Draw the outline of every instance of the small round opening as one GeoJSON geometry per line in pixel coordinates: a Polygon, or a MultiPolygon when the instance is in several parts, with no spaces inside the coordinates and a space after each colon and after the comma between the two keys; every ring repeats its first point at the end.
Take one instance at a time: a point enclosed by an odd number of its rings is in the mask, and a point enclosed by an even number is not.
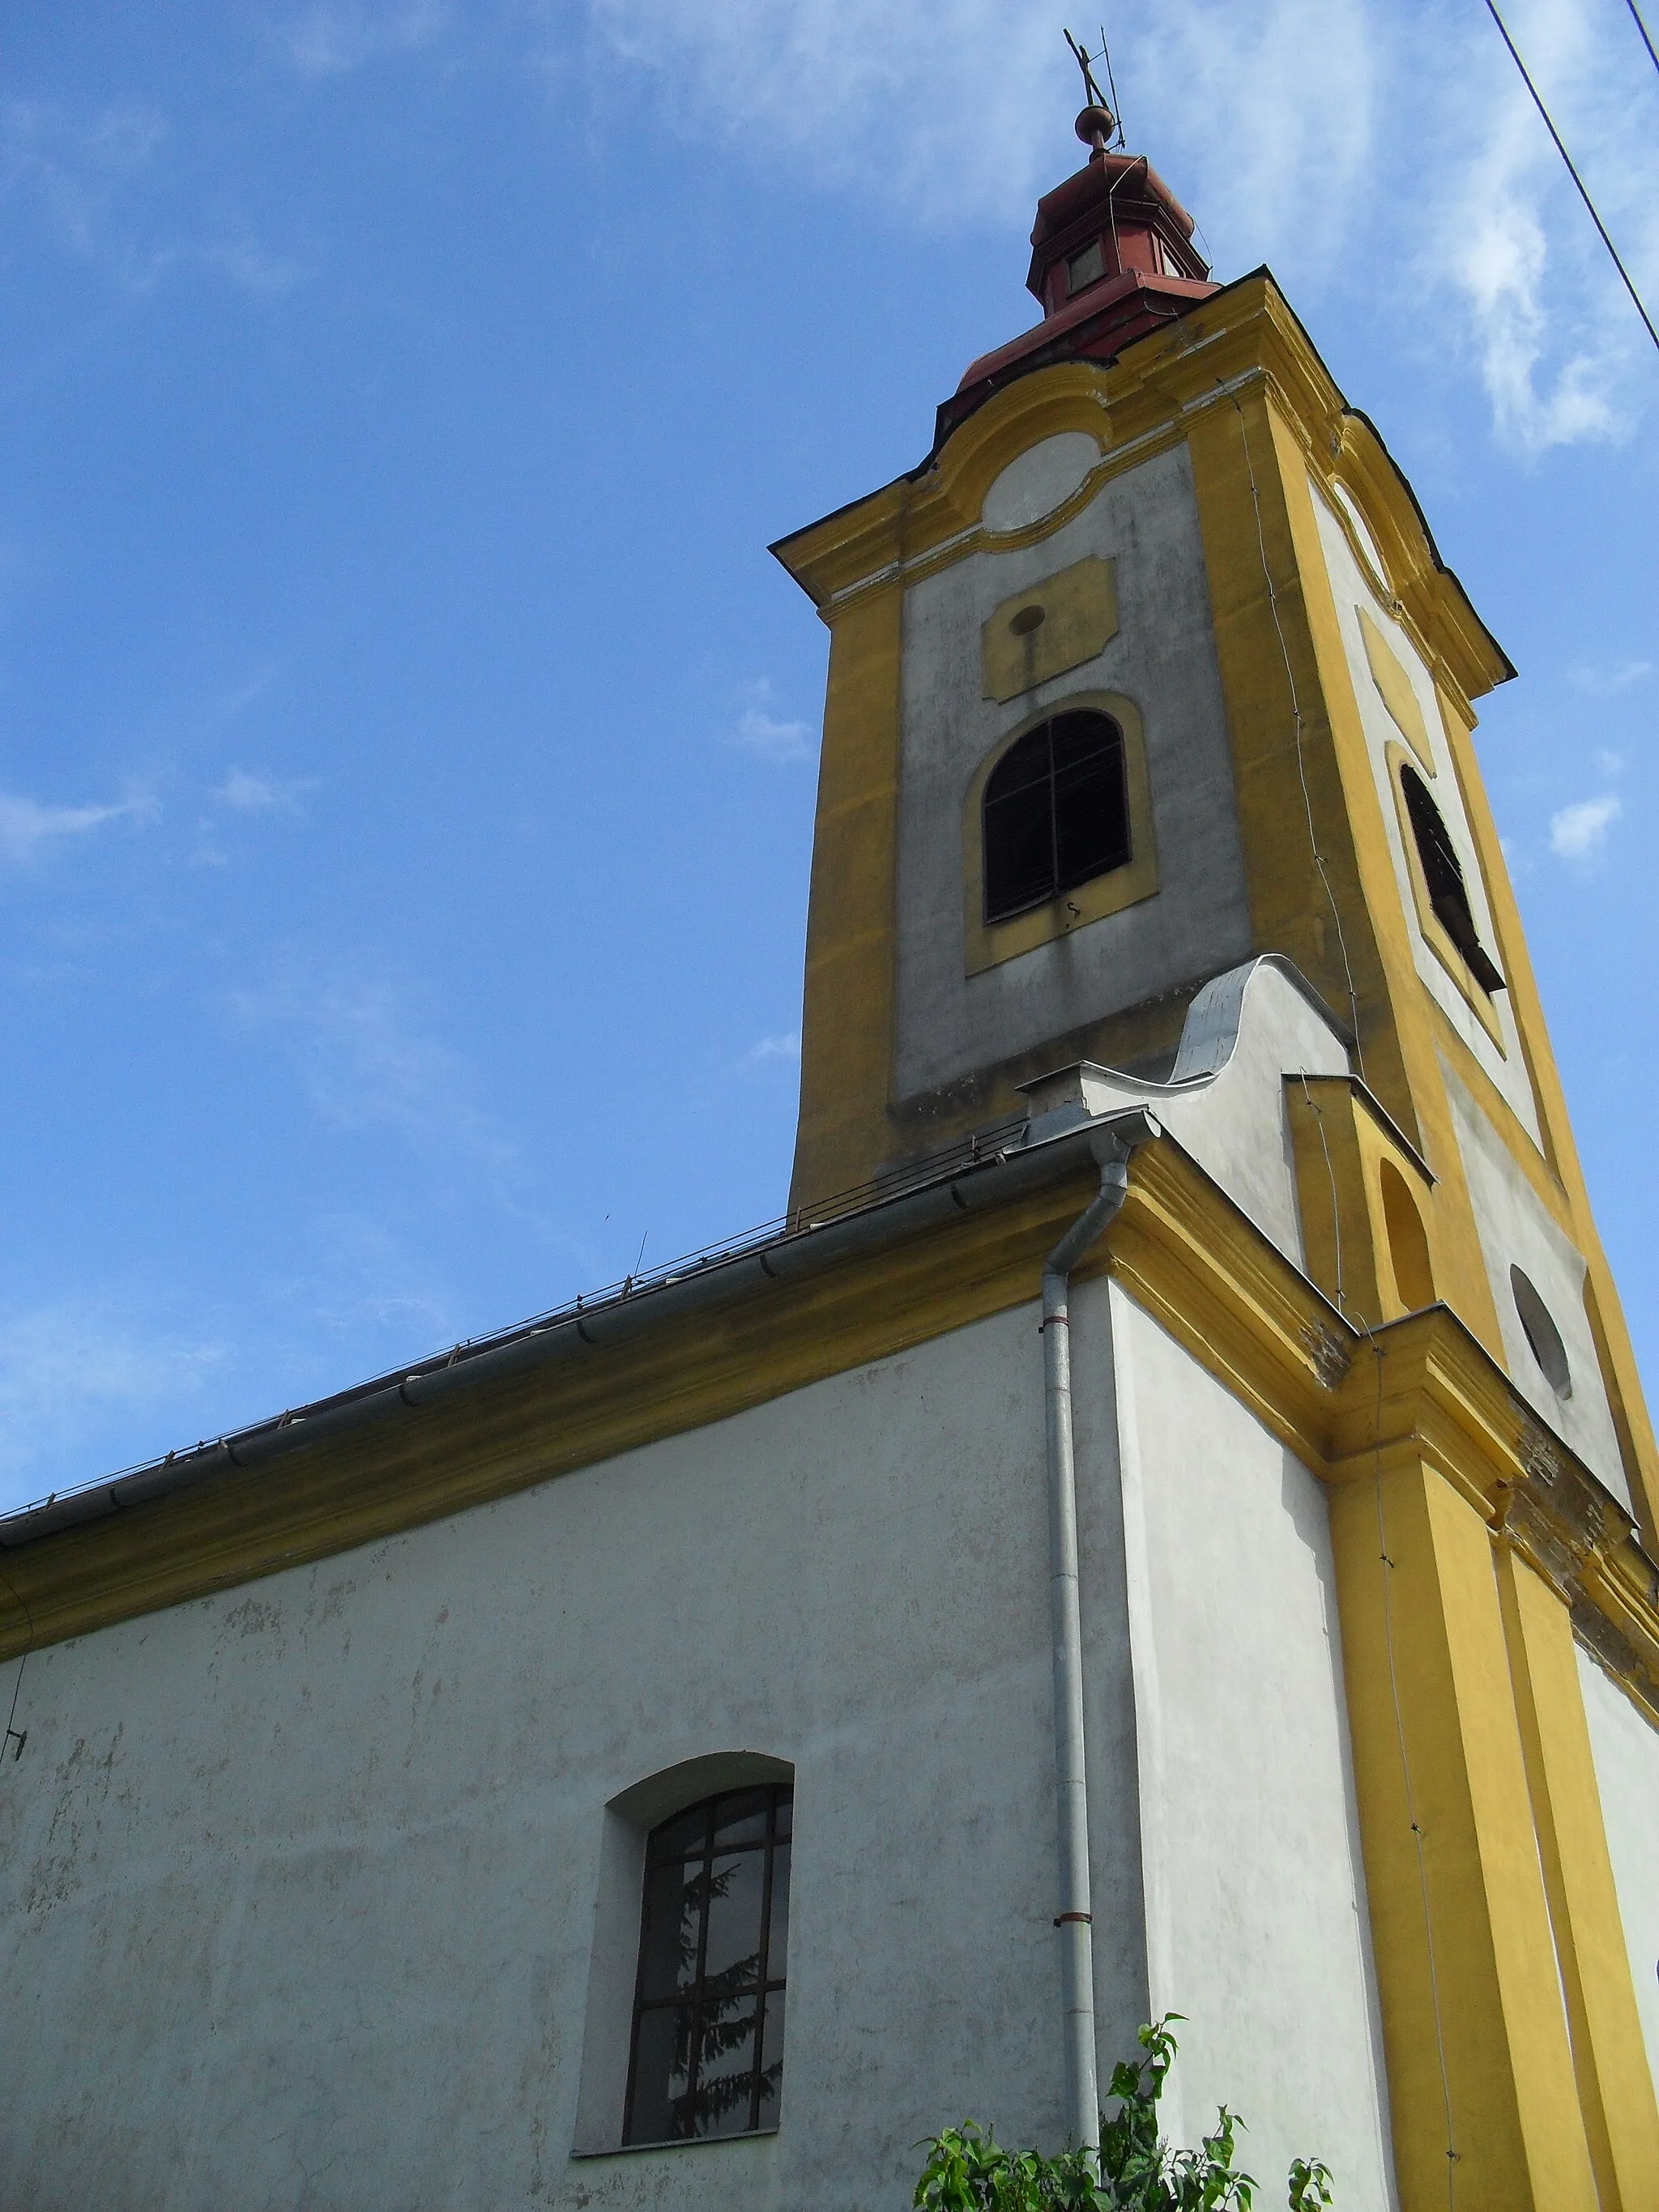
{"type": "Polygon", "coordinates": [[[1032,605],[1022,608],[1012,617],[1010,626],[1012,632],[1018,636],[1029,635],[1041,627],[1046,618],[1046,611],[1042,605],[1032,605]]]}
{"type": "Polygon", "coordinates": [[[1519,1267],[1510,1267],[1511,1287],[1518,1316],[1532,1353],[1554,1394],[1565,1401],[1573,1394],[1571,1370],[1563,1340],[1554,1322],[1534,1285],[1519,1267]]]}

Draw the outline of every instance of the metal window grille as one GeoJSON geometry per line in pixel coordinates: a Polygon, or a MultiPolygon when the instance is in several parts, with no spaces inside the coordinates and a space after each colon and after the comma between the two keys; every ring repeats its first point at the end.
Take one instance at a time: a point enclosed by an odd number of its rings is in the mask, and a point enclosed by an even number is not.
{"type": "Polygon", "coordinates": [[[983,803],[984,909],[987,924],[1015,915],[1128,862],[1132,851],[1123,734],[1117,722],[1103,714],[1079,709],[1057,715],[1024,733],[999,762],[986,784],[983,803]]]}
{"type": "Polygon", "coordinates": [[[648,1837],[623,2142],[670,2142],[757,2132],[776,2126],[781,2092],[793,1788],[774,1784],[709,1797],[659,1825],[648,1837]]]}

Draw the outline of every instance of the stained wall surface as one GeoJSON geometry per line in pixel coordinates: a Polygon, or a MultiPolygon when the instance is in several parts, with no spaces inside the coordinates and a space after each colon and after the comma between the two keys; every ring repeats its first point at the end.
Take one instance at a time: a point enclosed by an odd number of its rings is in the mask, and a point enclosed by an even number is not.
{"type": "MultiPolygon", "coordinates": [[[[356,2212],[415,2207],[863,2207],[907,2202],[918,2137],[968,2113],[994,2118],[1006,2140],[1060,2141],[1047,1522],[1038,1313],[1032,1304],[731,1419],[386,1542],[33,1655],[23,1686],[27,1755],[0,1772],[0,2061],[9,2088],[0,2200],[58,2212],[116,2197],[127,2212],[266,2205],[356,2212]],[[647,1774],[728,1749],[763,1752],[796,1768],[796,1840],[783,2122],[775,2137],[572,2160],[606,1804],[647,1774]]],[[[1099,2031],[1104,2069],[1155,2006],[1188,2013],[1184,2115],[1195,2128],[1222,2096],[1248,2113],[1257,2171],[1317,2148],[1342,2176],[1345,2205],[1385,2205],[1322,1498],[1265,1433],[1120,1298],[1133,1376],[1127,1536],[1103,1284],[1079,1286],[1076,1375],[1099,2031]]]]}
{"type": "Polygon", "coordinates": [[[1243,959],[1251,948],[1249,918],[1205,562],[1189,457],[1183,444],[1109,480],[1079,514],[1035,545],[975,553],[910,588],[904,607],[902,779],[897,900],[896,1089],[902,1101],[976,1073],[1177,985],[1200,981],[1243,959]],[[963,809],[974,774],[1002,739],[1035,714],[1079,692],[1103,690],[1130,697],[1144,720],[1161,887],[1156,896],[970,977],[964,975],[963,809]],[[981,625],[1000,603],[1090,555],[1114,562],[1120,629],[1095,659],[1003,703],[981,696],[981,625]]]}
{"type": "Polygon", "coordinates": [[[1624,1694],[1581,1648],[1577,1657],[1602,1814],[1650,2064],[1659,2084],[1659,1735],[1624,1694]]]}
{"type": "MultiPolygon", "coordinates": [[[[450,1522],[33,1656],[22,1689],[27,1753],[0,1775],[3,1979],[0,2202],[57,2212],[115,2200],[128,2212],[272,2205],[371,2212],[404,2207],[859,2205],[908,2202],[918,2136],[971,2112],[1020,2137],[1058,2142],[1060,2104],[1041,1349],[1033,1308],[450,1522]],[[571,2161],[605,1804],[640,1777],[704,1753],[735,1747],[773,1753],[797,1767],[795,1887],[782,2130],[775,2138],[571,2161]]],[[[1131,2037],[1139,2014],[1133,1917],[1114,1936],[1133,1976],[1116,2004],[1131,2037]]],[[[1109,1747],[1096,1780],[1132,1840],[1132,1778],[1111,1775],[1109,1747]]],[[[1125,1665],[1113,1659],[1110,1611],[1090,1663],[1097,1675],[1125,1665]]]]}
{"type": "MultiPolygon", "coordinates": [[[[1115,1288],[1129,1614],[1139,1744],[1152,2009],[1187,2014],[1175,2121],[1193,2141],[1224,2100],[1249,2120],[1246,2165],[1275,2193],[1293,2155],[1321,2155],[1332,2169],[1344,2212],[1379,2212],[1395,2203],[1382,2049],[1345,1705],[1334,1565],[1326,1496],[1316,1480],[1151,1318],[1115,1288]]],[[[1105,1292],[1090,1285],[1084,1326],[1105,1292]]]]}

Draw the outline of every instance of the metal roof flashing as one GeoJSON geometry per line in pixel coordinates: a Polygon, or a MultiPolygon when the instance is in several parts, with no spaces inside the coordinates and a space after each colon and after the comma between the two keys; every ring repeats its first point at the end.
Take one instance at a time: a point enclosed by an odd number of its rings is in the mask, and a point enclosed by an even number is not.
{"type": "Polygon", "coordinates": [[[830,1218],[761,1236],[719,1255],[696,1255],[642,1285],[629,1282],[599,1299],[465,1346],[402,1372],[382,1376],[344,1392],[0,1517],[0,1550],[12,1550],[265,1464],[386,1419],[400,1418],[543,1364],[611,1346],[705,1308],[713,1310],[772,1284],[811,1275],[863,1253],[1059,1180],[1094,1160],[1103,1134],[1130,1149],[1163,1133],[1149,1112],[1137,1108],[1110,1113],[1032,1142],[1020,1131],[994,1152],[961,1161],[830,1218]]]}

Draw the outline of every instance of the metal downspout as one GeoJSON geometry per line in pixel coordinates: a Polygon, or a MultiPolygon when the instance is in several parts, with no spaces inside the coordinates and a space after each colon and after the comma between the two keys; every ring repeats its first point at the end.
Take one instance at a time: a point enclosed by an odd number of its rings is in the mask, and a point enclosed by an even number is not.
{"type": "Polygon", "coordinates": [[[1127,1192],[1128,1150],[1117,1137],[1105,1132],[1094,1151],[1101,1166],[1101,1188],[1092,1202],[1048,1256],[1042,1278],[1054,1684],[1054,1713],[1060,1900],[1054,1924],[1060,1936],[1066,2133],[1073,2146],[1097,2145],[1099,2140],[1099,2103],[1093,1995],[1092,1941],[1075,1468],[1072,1405],[1068,1303],[1070,1271],[1121,1208],[1127,1192]]]}

